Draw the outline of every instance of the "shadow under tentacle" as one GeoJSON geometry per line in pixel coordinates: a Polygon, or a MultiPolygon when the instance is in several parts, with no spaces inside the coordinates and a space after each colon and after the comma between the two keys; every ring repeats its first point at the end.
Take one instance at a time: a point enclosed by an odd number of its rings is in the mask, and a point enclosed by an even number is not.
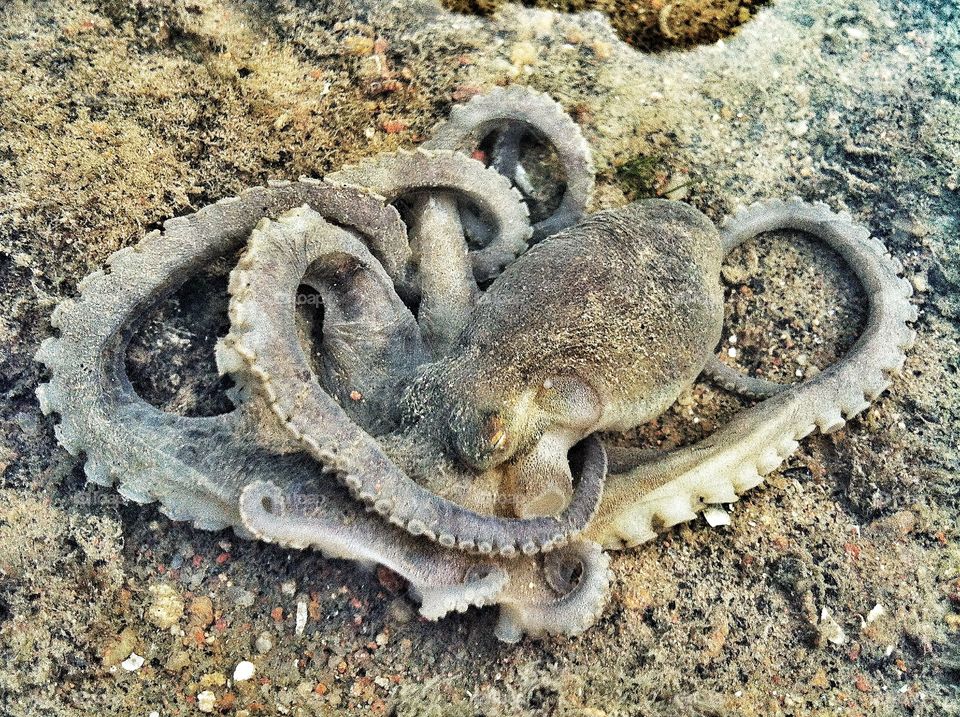
{"type": "Polygon", "coordinates": [[[865,229],[853,224],[848,216],[835,214],[824,203],[810,204],[795,200],[759,202],[734,216],[723,226],[722,237],[725,253],[760,233],[780,229],[794,229],[807,232],[828,244],[844,258],[865,289],[869,307],[866,328],[845,357],[804,383],[778,390],[769,398],[737,414],[732,421],[701,442],[663,454],[625,449],[611,450],[611,469],[600,510],[584,536],[611,548],[629,547],[653,538],[658,530],[692,519],[706,504],[728,503],[759,483],[798,447],[798,441],[817,429],[826,434],[840,429],[846,421],[861,412],[890,385],[890,377],[901,369],[916,333],[906,325],[917,318],[916,309],[908,300],[912,292],[909,282],[898,276],[903,266],[865,229]]]}

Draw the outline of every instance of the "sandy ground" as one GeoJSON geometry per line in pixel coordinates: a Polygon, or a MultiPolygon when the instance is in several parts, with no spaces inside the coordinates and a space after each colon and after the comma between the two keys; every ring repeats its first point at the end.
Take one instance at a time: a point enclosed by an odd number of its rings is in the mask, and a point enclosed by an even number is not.
{"type": "MultiPolygon", "coordinates": [[[[960,715],[960,495],[957,436],[960,425],[960,239],[960,12],[949,2],[778,0],[721,43],[676,53],[643,54],[622,43],[600,13],[576,15],[505,6],[490,18],[447,14],[437,2],[138,0],[11,2],[0,6],[0,670],[1,715],[200,715],[197,694],[213,693],[215,712],[230,715],[960,715]],[[551,93],[573,113],[594,148],[600,173],[597,208],[658,192],[685,199],[717,219],[753,199],[797,195],[849,210],[901,258],[916,289],[919,340],[889,395],[836,436],[808,438],[784,469],[734,507],[732,526],[711,530],[700,520],[614,558],[614,598],[598,625],[583,636],[505,645],[494,640],[489,610],[425,624],[402,586],[389,575],[171,523],[153,508],[125,504],[108,490],[85,488],[81,465],[55,444],[52,419],[41,416],[32,392],[44,373],[31,359],[57,300],[75,293],[77,280],[157,223],[272,177],[323,174],[343,162],[420,141],[456,100],[511,81],[551,93]],[[233,670],[242,659],[257,665],[253,680],[233,682],[233,670]],[[306,629],[295,635],[297,604],[307,606],[306,629]],[[136,671],[121,666],[134,652],[145,660],[136,671]]],[[[748,246],[727,264],[729,324],[742,364],[786,380],[827,364],[852,343],[863,316],[862,298],[837,259],[802,237],[783,236],[748,246]]],[[[224,265],[192,282],[150,319],[129,353],[129,372],[142,395],[170,410],[207,414],[225,406],[212,361],[213,340],[225,331],[224,265]]],[[[699,385],[633,440],[670,446],[706,434],[740,405],[709,385],[699,385]]]]}

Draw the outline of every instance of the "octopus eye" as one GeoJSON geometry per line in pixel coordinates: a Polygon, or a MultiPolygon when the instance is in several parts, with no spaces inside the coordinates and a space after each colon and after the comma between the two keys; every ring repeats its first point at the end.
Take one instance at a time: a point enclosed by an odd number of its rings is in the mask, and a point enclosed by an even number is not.
{"type": "Polygon", "coordinates": [[[502,417],[496,414],[490,414],[476,422],[469,422],[458,431],[453,432],[453,447],[461,460],[476,469],[485,470],[498,464],[505,458],[510,446],[508,428],[502,417]]]}
{"type": "Polygon", "coordinates": [[[505,446],[507,439],[507,432],[503,420],[500,416],[495,415],[489,417],[487,421],[486,431],[488,443],[488,447],[491,452],[497,451],[501,449],[505,446]]]}

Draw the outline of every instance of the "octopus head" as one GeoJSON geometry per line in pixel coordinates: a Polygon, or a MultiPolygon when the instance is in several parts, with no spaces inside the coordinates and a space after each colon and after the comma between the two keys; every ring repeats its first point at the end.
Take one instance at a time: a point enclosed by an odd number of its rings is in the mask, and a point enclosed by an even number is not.
{"type": "Polygon", "coordinates": [[[486,381],[475,374],[468,377],[458,372],[454,377],[447,374],[444,379],[417,382],[410,393],[419,400],[408,401],[407,422],[415,425],[424,451],[436,457],[448,473],[453,465],[462,481],[489,494],[492,512],[523,518],[558,514],[568,505],[573,491],[573,479],[570,464],[571,449],[583,438],[591,433],[600,418],[602,404],[598,395],[586,382],[574,376],[552,376],[524,382],[514,386],[503,380],[486,381]]]}

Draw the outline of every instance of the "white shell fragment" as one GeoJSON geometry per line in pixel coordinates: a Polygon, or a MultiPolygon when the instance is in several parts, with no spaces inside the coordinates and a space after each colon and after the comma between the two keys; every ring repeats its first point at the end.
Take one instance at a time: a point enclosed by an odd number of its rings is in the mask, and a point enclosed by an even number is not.
{"type": "Polygon", "coordinates": [[[133,672],[139,670],[143,665],[145,661],[144,657],[132,652],[128,658],[121,663],[121,667],[128,672],[133,672]]]}
{"type": "Polygon", "coordinates": [[[833,617],[829,608],[824,607],[821,612],[819,628],[821,636],[834,645],[842,645],[846,643],[846,635],[842,628],[833,617]]]}
{"type": "Polygon", "coordinates": [[[199,711],[205,713],[211,713],[215,710],[216,696],[212,691],[204,690],[196,695],[196,703],[199,711]]]}
{"type": "Polygon", "coordinates": [[[885,614],[886,610],[882,605],[878,603],[870,610],[866,617],[866,623],[872,623],[885,614]]]}
{"type": "Polygon", "coordinates": [[[251,679],[255,673],[256,669],[254,663],[244,660],[237,664],[233,674],[233,680],[236,682],[246,681],[251,679]]]}
{"type": "Polygon", "coordinates": [[[731,524],[731,519],[729,514],[722,508],[718,506],[708,506],[703,512],[704,518],[710,527],[717,527],[731,524]]]}
{"type": "Polygon", "coordinates": [[[297,635],[303,635],[307,621],[307,605],[305,601],[298,601],[296,610],[295,633],[297,635]]]}

